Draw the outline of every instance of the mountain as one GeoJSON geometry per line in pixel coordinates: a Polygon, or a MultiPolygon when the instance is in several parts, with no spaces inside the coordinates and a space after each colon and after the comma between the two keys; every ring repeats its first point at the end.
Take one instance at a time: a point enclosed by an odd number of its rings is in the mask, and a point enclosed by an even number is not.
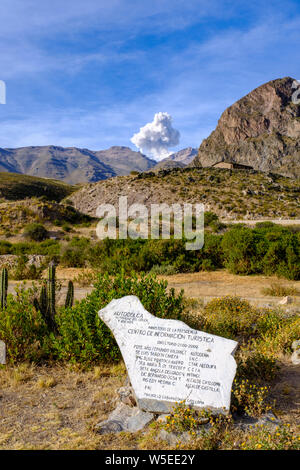
{"type": "Polygon", "coordinates": [[[155,162],[139,152],[136,152],[127,147],[114,146],[106,150],[98,151],[94,151],[72,147],[67,148],[56,146],[34,146],[11,149],[0,149],[0,171],[17,173],[40,177],[45,177],[60,180],[70,184],[74,184],[86,182],[94,182],[115,176],[128,174],[132,171],[144,171],[154,166],[155,162]]]}
{"type": "Polygon", "coordinates": [[[197,149],[190,147],[188,147],[170,155],[170,156],[163,160],[164,161],[168,160],[171,161],[183,163],[185,165],[186,165],[190,164],[197,154],[197,149]]]}
{"type": "Polygon", "coordinates": [[[197,155],[192,164],[197,167],[209,167],[221,161],[228,161],[251,166],[257,170],[277,173],[291,177],[300,177],[300,104],[293,103],[292,96],[295,91],[293,78],[287,76],[286,78],[273,80],[255,89],[225,110],[221,116],[216,128],[207,139],[202,142],[197,155]]]}
{"type": "Polygon", "coordinates": [[[159,162],[155,165],[154,169],[173,168],[183,168],[191,163],[193,160],[197,155],[197,149],[190,147],[188,147],[170,155],[166,158],[159,162]]]}

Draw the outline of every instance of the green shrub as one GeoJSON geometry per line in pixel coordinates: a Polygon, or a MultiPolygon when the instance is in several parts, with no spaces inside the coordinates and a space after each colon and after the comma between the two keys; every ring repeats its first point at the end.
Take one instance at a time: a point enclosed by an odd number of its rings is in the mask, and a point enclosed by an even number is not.
{"type": "Polygon", "coordinates": [[[47,335],[47,328],[40,314],[34,309],[33,304],[34,290],[21,288],[17,290],[17,296],[8,295],[6,309],[0,312],[0,339],[6,343],[8,360],[11,362],[16,362],[21,360],[28,361],[37,361],[44,355],[43,348],[44,340],[47,335]]]}
{"type": "Polygon", "coordinates": [[[178,272],[174,266],[170,265],[155,265],[151,268],[150,273],[150,274],[159,275],[172,275],[177,273],[178,272]]]}
{"type": "Polygon", "coordinates": [[[60,263],[65,267],[73,267],[80,268],[84,267],[86,263],[86,259],[84,254],[85,253],[80,250],[80,248],[72,247],[66,247],[63,251],[61,256],[60,259],[60,263]]]}
{"type": "Polygon", "coordinates": [[[55,355],[58,359],[86,363],[102,360],[116,361],[120,359],[120,352],[116,342],[110,330],[98,316],[98,311],[103,308],[112,300],[128,295],[136,295],[146,309],[154,315],[163,318],[180,318],[184,307],[183,298],[183,293],[176,295],[174,290],[167,291],[167,281],[159,281],[153,276],[147,276],[143,275],[139,278],[134,274],[128,278],[122,273],[113,278],[108,275],[99,275],[94,287],[93,292],[80,302],[76,303],[72,309],[61,309],[57,314],[56,318],[59,335],[53,339],[53,349],[55,355]]]}
{"type": "Polygon", "coordinates": [[[10,242],[1,240],[0,243],[0,255],[2,255],[11,254],[13,245],[10,242]]]}
{"type": "Polygon", "coordinates": [[[213,212],[209,211],[208,211],[204,213],[204,225],[205,227],[209,226],[214,222],[218,222],[219,220],[219,219],[218,215],[213,212]]]}
{"type": "Polygon", "coordinates": [[[33,241],[42,241],[48,238],[49,237],[47,229],[41,224],[37,223],[34,223],[27,225],[24,230],[24,236],[29,239],[33,241]]]}
{"type": "Polygon", "coordinates": [[[297,288],[290,286],[286,286],[279,283],[272,283],[269,287],[263,288],[261,289],[261,293],[268,296],[275,296],[282,297],[295,295],[299,294],[299,292],[297,288]]]}
{"type": "Polygon", "coordinates": [[[245,227],[238,227],[232,229],[224,234],[222,241],[222,248],[224,253],[225,265],[229,270],[231,272],[235,274],[250,274],[256,271],[255,267],[256,253],[256,248],[257,240],[254,231],[245,227]]]}
{"type": "Polygon", "coordinates": [[[258,417],[267,412],[272,408],[267,402],[267,398],[269,389],[265,386],[259,386],[254,383],[252,383],[246,379],[239,380],[235,379],[233,384],[232,395],[232,402],[231,407],[232,411],[241,414],[245,413],[250,416],[254,417],[258,417]]]}
{"type": "Polygon", "coordinates": [[[68,245],[63,248],[60,259],[61,264],[66,267],[76,267],[78,268],[83,267],[86,265],[88,254],[88,250],[90,246],[90,240],[84,237],[78,238],[80,237],[74,237],[68,244],[68,245]]]}
{"type": "Polygon", "coordinates": [[[260,352],[254,352],[244,359],[245,360],[237,358],[237,369],[236,378],[239,379],[249,380],[258,382],[259,381],[272,381],[276,376],[278,372],[278,367],[275,358],[266,356],[260,352]]]}
{"type": "Polygon", "coordinates": [[[235,340],[240,335],[247,338],[251,336],[255,331],[253,327],[260,313],[255,308],[251,306],[249,302],[238,297],[228,296],[214,299],[207,303],[202,314],[203,327],[207,332],[235,340]]]}
{"type": "Polygon", "coordinates": [[[11,278],[15,280],[35,280],[40,278],[42,270],[42,266],[41,268],[37,268],[34,264],[28,265],[28,260],[27,256],[23,255],[22,255],[18,257],[16,266],[15,267],[11,272],[11,278]]]}
{"type": "Polygon", "coordinates": [[[237,226],[226,232],[223,237],[221,246],[224,254],[224,265],[231,272],[238,274],[243,274],[262,273],[268,275],[272,275],[276,274],[290,279],[300,279],[300,240],[298,234],[278,225],[272,226],[265,226],[252,229],[241,226],[237,226]]]}

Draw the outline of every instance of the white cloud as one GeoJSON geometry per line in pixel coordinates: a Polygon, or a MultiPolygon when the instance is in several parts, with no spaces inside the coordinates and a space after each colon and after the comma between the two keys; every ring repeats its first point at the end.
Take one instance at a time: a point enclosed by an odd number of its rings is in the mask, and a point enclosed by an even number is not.
{"type": "Polygon", "coordinates": [[[148,154],[158,161],[170,155],[169,147],[176,147],[179,143],[180,135],[179,131],[173,128],[172,123],[172,117],[166,112],[159,112],[154,115],[153,121],[140,128],[140,131],[131,138],[131,142],[139,148],[141,152],[148,154]]]}

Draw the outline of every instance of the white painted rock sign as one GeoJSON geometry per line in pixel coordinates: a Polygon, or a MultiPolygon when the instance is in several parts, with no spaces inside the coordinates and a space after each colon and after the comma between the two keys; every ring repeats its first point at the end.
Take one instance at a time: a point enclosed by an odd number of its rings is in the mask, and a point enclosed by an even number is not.
{"type": "Polygon", "coordinates": [[[197,409],[205,408],[217,412],[229,412],[231,389],[236,370],[236,363],[233,355],[237,346],[237,342],[196,330],[191,328],[181,321],[158,318],[147,312],[137,297],[133,296],[127,296],[120,299],[111,301],[105,308],[99,311],[99,316],[112,331],[119,346],[126,365],[131,383],[135,393],[138,405],[142,410],[157,413],[168,413],[176,403],[184,400],[190,405],[197,409]]]}

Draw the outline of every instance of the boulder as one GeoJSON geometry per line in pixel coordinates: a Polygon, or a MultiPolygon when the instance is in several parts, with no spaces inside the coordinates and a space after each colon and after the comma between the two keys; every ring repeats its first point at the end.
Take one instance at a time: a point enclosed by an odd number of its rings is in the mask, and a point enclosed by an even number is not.
{"type": "Polygon", "coordinates": [[[279,300],[278,305],[284,305],[291,304],[293,301],[292,297],[288,296],[284,297],[280,302],[279,300]]]}
{"type": "Polygon", "coordinates": [[[295,350],[292,355],[291,358],[291,362],[295,365],[299,365],[300,363],[300,348],[296,350],[295,350]]]}
{"type": "Polygon", "coordinates": [[[128,432],[136,432],[141,430],[154,419],[154,414],[146,412],[144,412],[137,407],[132,407],[127,405],[123,403],[119,403],[116,409],[108,416],[107,420],[101,422],[96,426],[96,430],[99,434],[114,433],[118,433],[123,431],[128,432]]]}

